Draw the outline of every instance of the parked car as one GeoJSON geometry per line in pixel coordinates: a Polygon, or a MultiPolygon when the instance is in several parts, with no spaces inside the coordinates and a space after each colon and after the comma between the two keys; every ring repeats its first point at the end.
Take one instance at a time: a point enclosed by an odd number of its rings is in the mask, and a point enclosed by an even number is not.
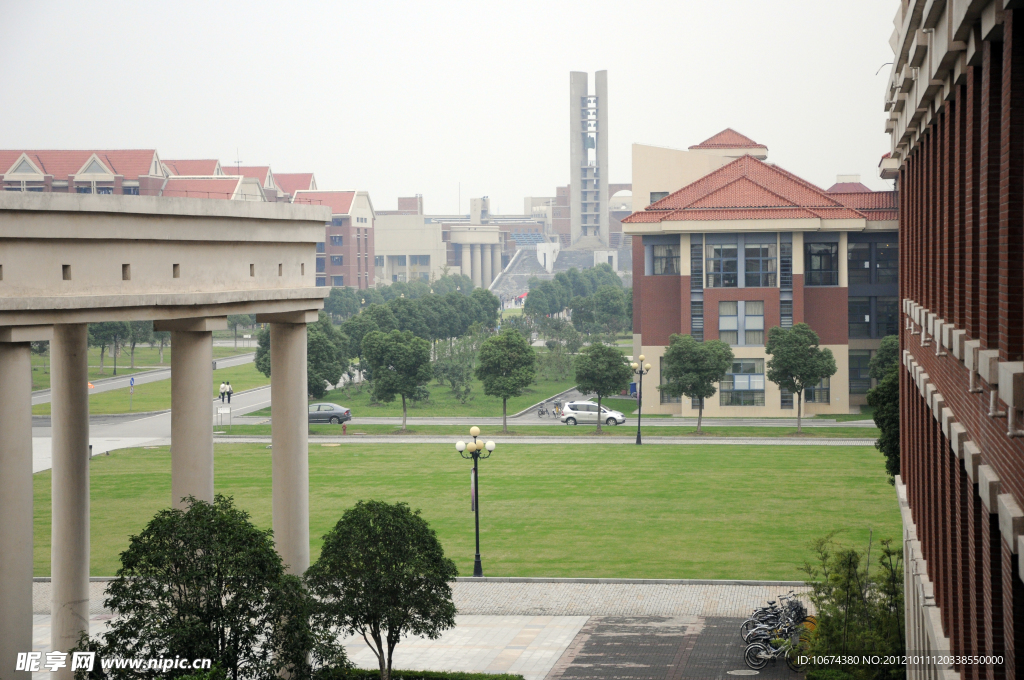
{"type": "Polygon", "coordinates": [[[624,424],[626,419],[623,413],[600,406],[600,412],[597,403],[588,401],[568,402],[564,408],[560,421],[568,425],[574,425],[578,423],[589,424],[595,424],[599,421],[608,425],[615,425],[624,424]]]}
{"type": "Polygon", "coordinates": [[[339,424],[352,419],[351,411],[346,407],[331,403],[318,403],[309,405],[308,423],[322,423],[339,424]]]}

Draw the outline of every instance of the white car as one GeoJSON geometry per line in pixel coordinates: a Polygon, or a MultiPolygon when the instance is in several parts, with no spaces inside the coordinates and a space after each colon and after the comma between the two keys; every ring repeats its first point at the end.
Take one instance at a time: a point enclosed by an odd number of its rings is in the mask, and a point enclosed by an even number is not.
{"type": "Polygon", "coordinates": [[[560,421],[568,425],[585,424],[595,424],[600,420],[603,424],[612,425],[625,424],[626,417],[620,412],[611,410],[603,406],[599,408],[596,403],[589,401],[568,402],[564,408],[560,421]]]}

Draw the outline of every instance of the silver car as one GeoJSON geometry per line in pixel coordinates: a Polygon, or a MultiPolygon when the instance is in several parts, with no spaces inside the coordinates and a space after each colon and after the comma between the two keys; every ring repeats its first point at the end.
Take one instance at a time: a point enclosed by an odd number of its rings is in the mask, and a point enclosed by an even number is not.
{"type": "Polygon", "coordinates": [[[331,403],[318,403],[309,405],[308,423],[322,423],[339,424],[352,419],[351,411],[346,407],[331,403]]]}
{"type": "Polygon", "coordinates": [[[603,406],[599,408],[596,403],[589,401],[568,402],[564,408],[560,421],[568,425],[585,424],[595,424],[601,422],[607,425],[614,425],[625,424],[626,417],[620,412],[609,409],[603,406]]]}

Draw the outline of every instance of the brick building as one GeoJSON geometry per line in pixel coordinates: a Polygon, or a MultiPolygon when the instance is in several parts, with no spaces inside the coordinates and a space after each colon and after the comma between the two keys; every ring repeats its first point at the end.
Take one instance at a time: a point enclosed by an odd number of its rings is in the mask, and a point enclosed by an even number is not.
{"type": "Polygon", "coordinates": [[[123,195],[159,195],[168,174],[155,150],[0,150],[0,178],[5,191],[112,194],[123,195]]]}
{"type": "Polygon", "coordinates": [[[374,286],[373,268],[375,259],[374,238],[375,214],[368,193],[364,191],[319,191],[297,190],[292,199],[294,203],[305,203],[326,205],[331,208],[332,216],[331,222],[326,225],[325,241],[317,244],[316,286],[347,286],[362,289],[374,286]]]}
{"type": "Polygon", "coordinates": [[[838,372],[804,395],[805,413],[846,413],[861,403],[870,384],[866,364],[884,336],[898,332],[896,217],[893,192],[850,191],[830,193],[753,155],[741,155],[692,183],[657,199],[651,205],[623,220],[624,233],[632,236],[634,355],[645,354],[654,368],[643,386],[646,412],[695,414],[699,405],[660,394],[661,359],[673,333],[726,341],[735,348],[733,369],[704,407],[706,415],[766,417],[793,415],[794,396],[766,380],[766,329],[808,322],[835,356],[838,372]]]}
{"type": "Polygon", "coordinates": [[[884,97],[892,148],[881,164],[883,177],[898,179],[901,253],[901,473],[896,481],[904,525],[908,649],[939,654],[1001,656],[1006,663],[994,665],[944,664],[911,669],[911,677],[1013,678],[1024,676],[1024,574],[1020,557],[1024,547],[1024,446],[1020,412],[1024,405],[1024,106],[1024,8],[1010,0],[925,2],[900,2],[891,43],[896,54],[884,97]]]}

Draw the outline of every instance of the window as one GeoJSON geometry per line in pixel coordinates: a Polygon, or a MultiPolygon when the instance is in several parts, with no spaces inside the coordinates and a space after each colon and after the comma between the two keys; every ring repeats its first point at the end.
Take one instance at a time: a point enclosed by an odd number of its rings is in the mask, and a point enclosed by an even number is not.
{"type": "Polygon", "coordinates": [[[703,246],[699,244],[693,244],[691,247],[691,290],[703,290],[703,246]]]}
{"type": "Polygon", "coordinates": [[[331,285],[337,287],[344,286],[344,276],[331,276],[331,285]]]}
{"type": "Polygon", "coordinates": [[[779,271],[780,287],[783,289],[792,290],[792,243],[780,243],[779,271]]]}
{"type": "Polygon", "coordinates": [[[871,306],[869,297],[849,297],[848,304],[848,312],[849,334],[849,338],[867,338],[871,337],[871,306]]]}
{"type": "Polygon", "coordinates": [[[898,244],[894,243],[876,243],[876,263],[877,283],[882,284],[892,284],[898,282],[898,244]]]}
{"type": "Polygon", "coordinates": [[[344,216],[336,216],[332,218],[330,225],[335,226],[344,226],[348,223],[348,218],[344,216]]]}
{"type": "Polygon", "coordinates": [[[807,243],[806,247],[805,262],[805,284],[811,286],[833,286],[838,285],[838,243],[807,243]]]}
{"type": "Polygon", "coordinates": [[[851,394],[866,394],[871,387],[871,379],[869,375],[869,364],[871,356],[871,350],[849,350],[849,382],[851,394]]]}
{"type": "Polygon", "coordinates": [[[680,272],[680,264],[679,247],[670,245],[653,245],[653,271],[654,275],[678,275],[680,272]]]}
{"type": "Polygon", "coordinates": [[[695,301],[691,303],[691,336],[699,342],[703,342],[704,336],[704,326],[703,305],[703,301],[695,301]]]}
{"type": "Polygon", "coordinates": [[[792,328],[793,324],[793,303],[791,300],[787,301],[780,301],[780,326],[784,329],[792,328]]]}
{"type": "Polygon", "coordinates": [[[325,264],[325,258],[316,258],[316,273],[324,273],[326,269],[325,264]]]}
{"type": "Polygon", "coordinates": [[[410,265],[417,266],[430,266],[430,255],[411,255],[410,258],[410,265]]]}
{"type": "Polygon", "coordinates": [[[325,243],[323,242],[318,242],[316,245],[316,253],[325,253],[325,243]]]}
{"type": "Polygon", "coordinates": [[[830,403],[830,378],[824,377],[817,386],[805,389],[804,403],[830,403]]]}
{"type": "Polygon", "coordinates": [[[710,245],[706,246],[707,268],[707,288],[734,287],[738,286],[737,265],[737,245],[710,245]]]}
{"type": "Polygon", "coordinates": [[[139,187],[135,186],[131,187],[127,187],[123,186],[122,191],[123,195],[139,195],[139,187]]]}
{"type": "MultiPolygon", "coordinates": [[[[660,403],[664,404],[675,403],[681,403],[681,397],[673,397],[663,390],[659,390],[660,398],[660,403]]],[[[664,363],[663,358],[659,358],[659,384],[664,385],[666,382],[664,375],[663,365],[664,363]]]]}
{"type": "Polygon", "coordinates": [[[739,303],[735,301],[719,301],[719,339],[731,345],[738,345],[738,321],[739,323],[738,309],[739,303]]]}
{"type": "Polygon", "coordinates": [[[664,191],[660,191],[658,192],[650,192],[650,203],[652,204],[668,196],[670,192],[664,191]]]}
{"type": "Polygon", "coordinates": [[[81,186],[76,188],[76,193],[81,194],[92,194],[92,186],[81,186]]]}
{"type": "Polygon", "coordinates": [[[330,241],[332,246],[343,246],[343,235],[330,235],[330,241]]]}
{"type": "Polygon", "coordinates": [[[96,193],[102,195],[113,195],[113,187],[97,187],[96,193]]]}
{"type": "Polygon", "coordinates": [[[324,276],[317,276],[316,279],[316,284],[314,284],[318,287],[322,287],[326,286],[326,277],[324,276]]]}
{"type": "Polygon", "coordinates": [[[850,243],[848,249],[848,278],[849,284],[871,284],[871,243],[850,243]]]}
{"type": "Polygon", "coordinates": [[[395,265],[404,267],[408,265],[406,265],[406,255],[401,255],[397,256],[393,256],[394,262],[395,265]]]}
{"type": "Polygon", "coordinates": [[[737,359],[732,363],[731,370],[719,384],[720,400],[720,406],[763,406],[765,385],[764,366],[764,359],[737,359]]]}
{"type": "Polygon", "coordinates": [[[773,242],[766,244],[745,244],[744,249],[745,273],[745,287],[776,287],[776,246],[773,242]]]}
{"type": "Polygon", "coordinates": [[[375,256],[375,267],[384,267],[384,256],[375,256]]]}
{"type": "Polygon", "coordinates": [[[793,393],[785,388],[781,388],[781,396],[780,407],[783,409],[794,409],[794,404],[793,393]]]}
{"type": "Polygon", "coordinates": [[[331,255],[330,258],[332,266],[343,266],[344,262],[343,255],[331,255]]]}
{"type": "Polygon", "coordinates": [[[897,335],[899,331],[898,324],[898,302],[896,297],[878,297],[876,300],[876,337],[882,338],[888,335],[897,335]]]}
{"type": "Polygon", "coordinates": [[[744,314],[743,323],[744,329],[745,345],[764,345],[764,301],[746,301],[744,304],[744,314]]]}

